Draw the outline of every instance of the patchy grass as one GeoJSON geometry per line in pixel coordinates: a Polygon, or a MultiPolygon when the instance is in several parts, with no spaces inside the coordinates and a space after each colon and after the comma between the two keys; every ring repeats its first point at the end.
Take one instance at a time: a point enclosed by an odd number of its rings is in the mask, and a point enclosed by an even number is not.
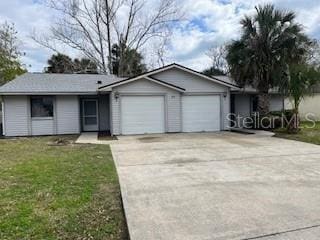
{"type": "Polygon", "coordinates": [[[311,143],[320,145],[320,122],[317,122],[315,126],[312,129],[312,123],[304,122],[302,122],[301,125],[301,130],[296,134],[288,134],[285,129],[281,129],[275,130],[276,135],[275,136],[277,137],[289,139],[294,140],[311,143]]]}
{"type": "Polygon", "coordinates": [[[118,180],[110,149],[105,145],[73,145],[74,135],[61,138],[52,137],[9,139],[0,139],[0,239],[104,239],[117,240],[128,239],[125,221],[122,208],[118,180]]]}

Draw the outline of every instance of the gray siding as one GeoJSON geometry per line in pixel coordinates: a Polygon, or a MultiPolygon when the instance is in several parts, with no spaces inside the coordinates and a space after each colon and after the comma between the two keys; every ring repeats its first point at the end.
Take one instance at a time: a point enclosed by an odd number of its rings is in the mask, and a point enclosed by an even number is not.
{"type": "Polygon", "coordinates": [[[121,130],[120,121],[121,123],[120,114],[121,111],[120,106],[120,101],[121,96],[126,95],[145,95],[160,94],[165,96],[166,116],[167,116],[166,123],[166,132],[181,132],[181,106],[180,93],[176,91],[172,90],[168,88],[144,79],[143,79],[114,88],[111,95],[112,119],[112,134],[117,135],[121,134],[121,130]],[[115,91],[120,96],[117,100],[115,97],[115,91]]]}
{"type": "Polygon", "coordinates": [[[181,116],[182,118],[181,109],[181,94],[177,92],[171,91],[167,94],[167,122],[168,120],[167,127],[167,132],[178,132],[182,131],[182,121],[181,116]]]}
{"type": "Polygon", "coordinates": [[[99,103],[99,130],[102,131],[110,130],[110,123],[109,102],[109,95],[100,95],[98,99],[99,103]]]}
{"type": "Polygon", "coordinates": [[[77,96],[57,96],[56,99],[56,112],[55,110],[56,116],[56,120],[57,128],[56,126],[57,134],[72,134],[79,133],[80,131],[80,114],[79,110],[80,110],[79,100],[77,96]]]}
{"type": "MultiPolygon", "coordinates": [[[[128,95],[133,94],[137,95],[150,94],[162,94],[166,96],[165,100],[166,110],[166,132],[182,132],[181,115],[181,93],[166,87],[157,84],[144,79],[143,79],[114,88],[111,95],[112,127],[112,133],[116,135],[121,134],[121,119],[120,99],[122,95],[128,95]],[[117,100],[115,97],[115,92],[120,96],[117,100]]],[[[153,77],[166,82],[185,88],[186,90],[185,94],[212,94],[216,93],[221,95],[221,115],[222,129],[228,129],[229,123],[227,116],[230,111],[230,93],[229,88],[182,71],[173,69],[161,73],[155,74],[153,77]]]]}
{"type": "Polygon", "coordinates": [[[282,111],[284,108],[284,100],[282,96],[280,95],[271,95],[270,100],[270,111],[282,111]]]}
{"type": "Polygon", "coordinates": [[[236,94],[235,97],[235,111],[234,113],[243,117],[246,117],[251,115],[251,104],[250,99],[251,99],[250,95],[236,94]]]}
{"type": "Polygon", "coordinates": [[[115,92],[113,91],[110,95],[110,99],[111,105],[110,103],[111,117],[112,121],[111,122],[111,134],[115,135],[119,135],[120,133],[120,100],[118,97],[116,100],[115,96],[115,92]]]}
{"type": "Polygon", "coordinates": [[[166,71],[155,74],[152,77],[178,86],[186,89],[186,93],[205,93],[203,92],[217,93],[226,92],[228,88],[220,84],[211,81],[183,71],[178,69],[171,69],[166,71]]]}
{"type": "Polygon", "coordinates": [[[79,108],[79,101],[77,96],[65,96],[61,95],[55,97],[54,106],[54,118],[31,118],[31,135],[43,135],[66,134],[75,134],[80,132],[80,122],[79,115],[80,117],[79,108]]]}
{"type": "MultiPolygon", "coordinates": [[[[240,115],[244,117],[252,115],[251,114],[252,110],[251,97],[254,95],[244,94],[235,94],[235,113],[240,115]]],[[[284,104],[283,101],[283,97],[280,95],[276,95],[274,94],[270,96],[270,111],[282,111],[283,109],[284,104]]]]}
{"type": "Polygon", "coordinates": [[[7,136],[16,136],[39,135],[68,134],[80,133],[79,108],[78,96],[56,96],[54,103],[54,118],[31,118],[30,111],[30,100],[29,96],[5,96],[4,99],[4,134],[7,136]]]}
{"type": "Polygon", "coordinates": [[[237,118],[235,119],[234,120],[237,127],[243,127],[245,123],[243,118],[251,116],[251,97],[250,95],[240,94],[236,94],[234,98],[234,114],[235,114],[237,118]],[[238,119],[238,116],[242,118],[238,119]]]}
{"type": "Polygon", "coordinates": [[[218,93],[226,97],[222,97],[221,106],[222,107],[221,111],[221,115],[222,129],[227,130],[229,125],[229,121],[227,117],[230,112],[230,89],[227,87],[222,85],[200,77],[194,75],[183,71],[178,69],[170,69],[170,70],[158,73],[153,75],[154,78],[173,84],[186,89],[186,94],[195,93],[203,94],[207,93],[210,94],[214,93],[218,93]]]}
{"type": "Polygon", "coordinates": [[[4,110],[3,108],[4,114],[4,134],[7,136],[25,136],[29,135],[29,116],[28,105],[29,101],[27,96],[6,96],[3,98],[4,102],[4,110]]]}
{"type": "Polygon", "coordinates": [[[221,110],[222,114],[223,122],[223,127],[222,125],[223,130],[228,130],[230,126],[230,122],[229,119],[230,119],[229,115],[231,111],[230,106],[231,102],[230,101],[231,97],[230,93],[230,89],[227,89],[227,93],[222,97],[222,103],[221,105],[223,109],[221,110]]]}
{"type": "Polygon", "coordinates": [[[55,127],[54,119],[53,118],[49,119],[43,119],[37,118],[39,119],[31,119],[31,135],[35,135],[33,136],[40,135],[51,135],[56,134],[55,127]]]}

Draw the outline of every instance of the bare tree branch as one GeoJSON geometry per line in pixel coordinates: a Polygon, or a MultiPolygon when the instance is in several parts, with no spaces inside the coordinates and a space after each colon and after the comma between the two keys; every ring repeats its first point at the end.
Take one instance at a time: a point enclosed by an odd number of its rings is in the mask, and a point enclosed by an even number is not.
{"type": "MultiPolygon", "coordinates": [[[[153,39],[159,39],[164,42],[168,39],[171,30],[175,22],[180,20],[182,16],[179,9],[174,0],[160,0],[152,5],[146,0],[47,0],[50,8],[57,12],[59,17],[55,24],[51,28],[51,34],[48,36],[39,36],[35,34],[32,37],[36,42],[56,52],[60,52],[58,47],[55,43],[59,42],[81,52],[86,56],[95,61],[99,67],[100,71],[112,73],[112,46],[115,44],[121,48],[119,53],[124,52],[125,48],[134,49],[138,52],[149,42],[153,39]],[[126,15],[122,14],[127,11],[126,15]]],[[[158,56],[162,55],[166,52],[162,51],[158,56]]]]}
{"type": "Polygon", "coordinates": [[[228,69],[226,58],[226,49],[225,45],[220,45],[222,46],[214,46],[209,49],[206,54],[211,60],[212,61],[212,65],[215,69],[220,70],[225,73],[227,72],[227,67],[228,69]]]}

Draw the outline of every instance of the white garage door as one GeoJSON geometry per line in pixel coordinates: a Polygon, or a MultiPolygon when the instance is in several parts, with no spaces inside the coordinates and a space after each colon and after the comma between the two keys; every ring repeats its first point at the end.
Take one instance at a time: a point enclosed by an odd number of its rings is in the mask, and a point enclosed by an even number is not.
{"type": "Polygon", "coordinates": [[[125,96],[121,98],[121,124],[122,134],[134,134],[157,133],[161,133],[165,132],[164,96],[125,96]]]}
{"type": "Polygon", "coordinates": [[[214,131],[220,131],[220,95],[207,95],[203,96],[182,96],[182,128],[183,132],[191,132],[214,131]]]}

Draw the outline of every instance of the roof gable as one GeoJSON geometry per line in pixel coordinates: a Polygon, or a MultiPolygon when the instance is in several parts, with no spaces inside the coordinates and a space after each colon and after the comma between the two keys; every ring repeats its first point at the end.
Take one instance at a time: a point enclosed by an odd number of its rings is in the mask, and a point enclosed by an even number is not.
{"type": "Polygon", "coordinates": [[[182,69],[175,68],[171,68],[171,69],[161,72],[157,73],[151,76],[156,78],[172,84],[178,85],[181,87],[186,89],[186,92],[225,92],[230,87],[211,81],[209,81],[200,77],[181,70],[182,69]]]}
{"type": "Polygon", "coordinates": [[[145,76],[143,77],[127,79],[113,83],[103,86],[98,89],[101,91],[110,91],[113,89],[111,88],[117,87],[122,85],[127,84],[134,82],[138,80],[144,79],[155,83],[166,87],[180,92],[184,92],[185,90],[185,89],[170,83],[154,78],[150,76],[145,76]]]}
{"type": "Polygon", "coordinates": [[[179,86],[171,84],[153,77],[152,76],[156,74],[170,70],[175,68],[185,72],[189,74],[191,74],[201,78],[227,87],[235,88],[239,88],[236,85],[217,79],[213,77],[209,77],[201,73],[191,69],[175,63],[169,65],[147,72],[140,75],[125,79],[116,83],[114,83],[100,87],[98,89],[103,90],[107,88],[112,88],[113,86],[117,86],[131,82],[143,78],[150,80],[152,79],[156,81],[160,81],[164,84],[167,84],[172,85],[176,88],[186,90],[179,86]]]}
{"type": "Polygon", "coordinates": [[[225,81],[222,80],[214,77],[210,77],[202,73],[187,67],[174,63],[171,65],[167,65],[170,66],[168,69],[176,68],[180,70],[188,73],[199,77],[216,83],[229,87],[234,87],[238,88],[238,86],[232,83],[225,81]]]}

